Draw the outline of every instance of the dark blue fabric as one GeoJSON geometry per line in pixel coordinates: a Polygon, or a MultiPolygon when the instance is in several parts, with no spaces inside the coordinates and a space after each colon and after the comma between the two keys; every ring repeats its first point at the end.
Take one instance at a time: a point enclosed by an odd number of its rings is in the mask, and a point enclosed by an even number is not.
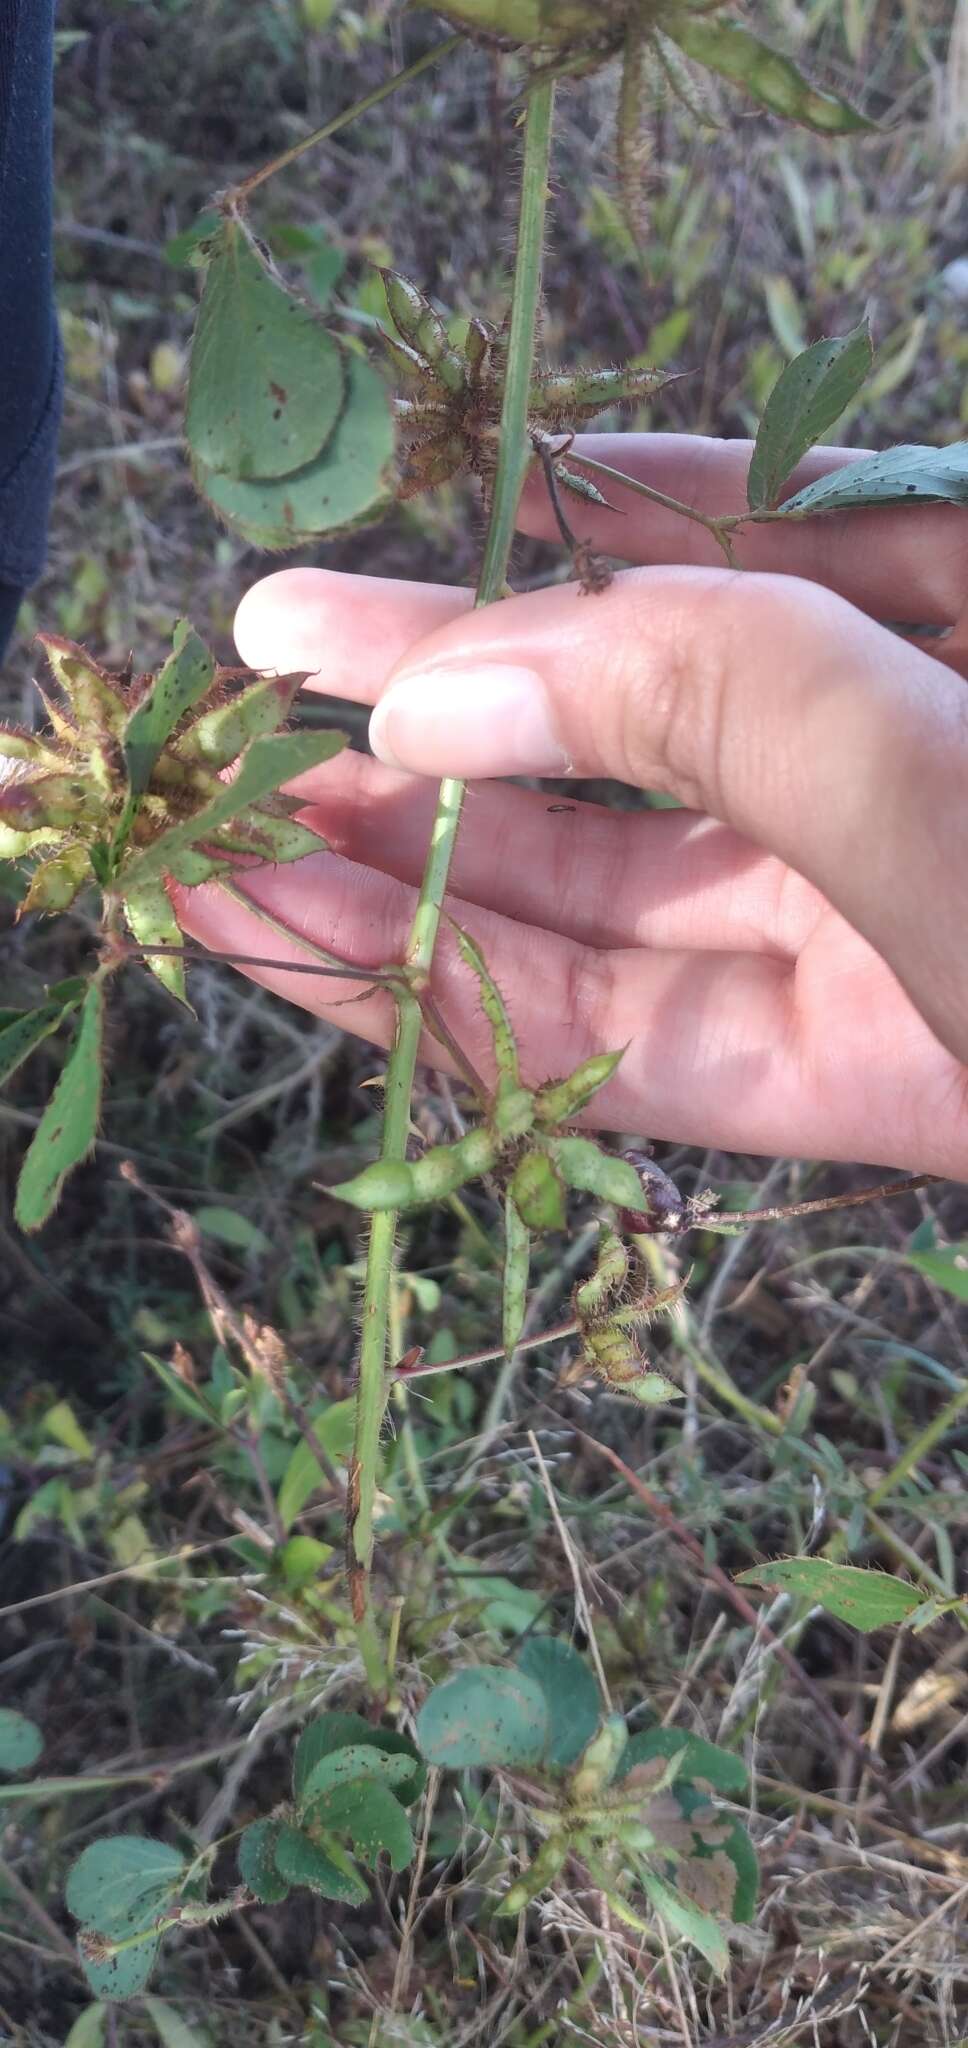
{"type": "Polygon", "coordinates": [[[6,586],[0,606],[0,651],[14,593],[23,591],[43,569],[61,402],[61,356],[53,299],[52,224],[52,92],[54,0],[0,0],[0,586],[6,586]]]}

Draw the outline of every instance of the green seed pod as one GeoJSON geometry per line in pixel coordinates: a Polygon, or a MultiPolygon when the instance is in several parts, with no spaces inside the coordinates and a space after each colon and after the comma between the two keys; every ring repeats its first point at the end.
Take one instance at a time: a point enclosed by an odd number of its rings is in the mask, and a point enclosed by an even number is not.
{"type": "Polygon", "coordinates": [[[572,1121],[577,1114],[612,1076],[622,1060],[626,1047],[616,1052],[595,1056],[586,1061],[567,1079],[546,1084],[537,1092],[536,1111],[538,1122],[546,1127],[572,1121]]]}
{"type": "Polygon", "coordinates": [[[510,1198],[522,1222],[535,1231],[564,1229],[566,1225],[566,1211],[562,1182],[552,1162],[545,1152],[528,1153],[519,1163],[510,1184],[510,1198]]]}
{"type": "Polygon", "coordinates": [[[505,1252],[503,1278],[503,1301],[502,1340],[506,1356],[512,1358],[524,1329],[530,1266],[530,1234],[509,1192],[505,1201],[505,1252]]]}
{"type": "Polygon", "coordinates": [[[568,1843],[559,1836],[552,1836],[547,1840],[530,1866],[509,1890],[495,1909],[496,1916],[505,1917],[518,1916],[532,1900],[549,1887],[564,1865],[568,1854],[568,1843]]]}
{"type": "Polygon", "coordinates": [[[629,367],[543,376],[537,379],[532,389],[529,405],[531,416],[549,426],[591,420],[603,411],[618,405],[641,403],[649,399],[670,379],[658,369],[629,367]]]}
{"type": "MultiPolygon", "coordinates": [[[[455,27],[487,37],[531,47],[559,48],[601,33],[603,12],[615,9],[616,0],[446,0],[442,6],[437,0],[437,11],[455,27]]],[[[626,0],[618,0],[624,8],[626,0]]]]}
{"type": "Polygon", "coordinates": [[[403,340],[420,353],[418,338],[420,323],[425,313],[431,310],[428,301],[415,284],[394,269],[384,269],[381,273],[383,279],[389,313],[403,340]]]}
{"type": "Polygon", "coordinates": [[[400,494],[404,498],[415,495],[421,490],[445,483],[461,473],[467,462],[467,448],[461,433],[449,432],[414,444],[408,451],[409,473],[405,479],[400,494]]]}
{"type": "Polygon", "coordinates": [[[79,821],[85,807],[85,785],[73,775],[50,774],[8,784],[0,788],[0,822],[19,833],[30,832],[47,827],[68,827],[79,821]]]}
{"type": "Polygon", "coordinates": [[[556,480],[570,493],[582,500],[611,510],[615,509],[595,484],[589,479],[565,467],[559,463],[555,470],[556,480]]]}
{"type": "Polygon", "coordinates": [[[416,1162],[376,1161],[348,1183],[338,1185],[329,1191],[354,1206],[368,1211],[407,1210],[441,1201],[469,1181],[490,1171],[499,1156],[499,1144],[485,1126],[470,1131],[454,1145],[431,1148],[416,1162]]]}
{"type": "Polygon", "coordinates": [[[592,1141],[576,1137],[567,1137],[552,1141],[551,1152],[567,1184],[571,1187],[591,1193],[606,1201],[631,1210],[644,1211],[649,1206],[639,1176],[628,1162],[604,1152],[592,1141]]]}
{"type": "Polygon", "coordinates": [[[601,1232],[598,1257],[593,1273],[575,1289],[574,1302],[576,1315],[582,1325],[606,1314],[628,1281],[629,1255],[625,1246],[614,1232],[606,1229],[601,1232]]]}
{"type": "Polygon", "coordinates": [[[479,984],[482,1006],[490,1028],[496,1065],[499,1078],[499,1091],[519,1090],[520,1074],[517,1048],[510,1017],[500,990],[492,977],[481,949],[466,931],[455,925],[454,930],[462,960],[474,974],[479,984]]]}
{"type": "Polygon", "coordinates": [[[525,1136],[532,1129],[534,1122],[534,1097],[531,1091],[522,1087],[508,1087],[497,1095],[490,1114],[490,1122],[497,1137],[504,1140],[525,1136]]]}
{"type": "Polygon", "coordinates": [[[589,1806],[596,1801],[613,1778],[628,1740],[628,1731],[622,1714],[610,1714],[583,1752],[571,1778],[569,1788],[572,1801],[577,1805],[589,1806]]]}
{"type": "Polygon", "coordinates": [[[380,341],[392,365],[405,387],[425,393],[430,389],[437,391],[437,381],[426,362],[408,344],[381,330],[380,341]]]}

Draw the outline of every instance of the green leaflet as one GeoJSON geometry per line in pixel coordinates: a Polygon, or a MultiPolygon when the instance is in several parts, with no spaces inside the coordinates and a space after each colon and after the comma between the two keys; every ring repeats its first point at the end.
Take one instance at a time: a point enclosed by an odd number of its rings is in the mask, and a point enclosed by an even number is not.
{"type": "Polygon", "coordinates": [[[275,1847],[275,1860],[278,1873],[290,1884],[303,1884],[318,1895],[332,1899],[363,1903],[369,1896],[365,1883],[353,1871],[348,1859],[326,1852],[301,1830],[283,1821],[279,1826],[275,1847]]]}
{"type": "Polygon", "coordinates": [[[797,356],[783,371],[769,399],[758,432],[748,475],[748,502],[752,510],[776,506],[784,484],[802,457],[840,417],[865,380],[872,366],[873,352],[869,329],[866,322],[843,337],[820,341],[797,356]]]}
{"type": "Polygon", "coordinates": [[[272,1819],[262,1819],[246,1828],[240,1839],[238,1849],[238,1864],[240,1877],[257,1898],[266,1903],[278,1903],[289,1895],[289,1883],[278,1871],[275,1859],[275,1848],[280,1824],[272,1819]]]}
{"type": "Polygon", "coordinates": [[[306,1777],[300,1796],[300,1811],[328,1824],[328,1796],[335,1791],[341,1791],[368,1781],[378,1782],[391,1788],[402,1784],[412,1778],[417,1767],[416,1759],[408,1753],[390,1753],[371,1743],[350,1743],[319,1758],[306,1777]]]}
{"type": "MultiPolygon", "coordinates": [[[[127,887],[124,898],[125,913],[132,935],[142,945],[162,945],[183,946],[182,935],[162,881],[149,879],[127,887]]],[[[187,995],[183,960],[161,956],[146,956],[145,964],[163,986],[187,1008],[191,1009],[187,995]]]]}
{"type": "Polygon", "coordinates": [[[157,1896],[168,1897],[183,1879],[186,1867],[184,1856],[167,1844],[141,1836],[123,1835],[102,1838],[85,1849],[69,1871],[65,1893],[67,1907],[75,1918],[108,1937],[118,1938],[131,1928],[131,1915],[158,1917],[157,1896]]]}
{"type": "Polygon", "coordinates": [[[616,1774],[616,1782],[621,1782],[638,1766],[650,1763],[656,1758],[680,1758],[680,1775],[692,1781],[700,1781],[726,1796],[741,1798],[748,1794],[749,1784],[747,1768],[742,1758],[684,1730],[671,1728],[657,1728],[632,1734],[616,1774]]]}
{"type": "Polygon", "coordinates": [[[376,369],[356,355],[348,359],[348,384],[345,408],[323,451],[311,463],[283,478],[247,480],[216,473],[196,455],[194,465],[195,485],[220,517],[254,546],[268,551],[292,548],[321,534],[353,527],[377,515],[389,498],[393,479],[394,431],[387,390],[376,369]]]}
{"type": "Polygon", "coordinates": [[[28,1768],[38,1760],[43,1748],[43,1738],[36,1724],[18,1711],[8,1708],[0,1708],[0,1772],[12,1773],[28,1768]]]}
{"type": "MultiPolygon", "coordinates": [[[[372,1778],[365,1778],[338,1789],[331,1790],[320,1804],[314,1806],[313,1819],[327,1830],[348,1835],[355,1852],[371,1865],[375,1865],[380,1849],[387,1849],[393,1871],[401,1871],[411,1862],[414,1851],[413,1835],[407,1815],[387,1785],[372,1778]]],[[[402,1757],[393,1761],[404,1762],[402,1757]]]]}
{"type": "Polygon", "coordinates": [[[35,1231],[45,1222],[55,1206],[67,1173],[83,1159],[94,1143],[100,1102],[104,993],[103,981],[96,979],[90,983],[83,1002],[77,1038],[34,1135],[20,1172],[15,1201],[15,1218],[24,1231],[35,1231]]]}
{"type": "Polygon", "coordinates": [[[43,1040],[58,1028],[61,1022],[78,1006],[84,995],[85,983],[78,979],[54,986],[46,1003],[31,1011],[11,1014],[9,1020],[0,1022],[0,1084],[4,1083],[43,1040]]]}
{"type": "Polygon", "coordinates": [[[81,1951],[82,1968],[88,1984],[98,1997],[115,2001],[123,2001],[131,1998],[143,1991],[150,1979],[157,1957],[160,1944],[159,1936],[149,1935],[101,1961],[91,1959],[81,1951]]]}
{"type": "Polygon", "coordinates": [[[901,1623],[917,1608],[924,1596],[920,1588],[886,1573],[827,1561],[821,1557],[794,1557],[752,1567],[737,1576],[737,1583],[783,1588],[823,1607],[828,1612],[864,1633],[901,1623]]]}
{"type": "Polygon", "coordinates": [[[432,1691],[417,1716],[417,1738],[426,1761],[451,1768],[537,1763],[552,1737],[547,1702],[539,1682],[524,1673],[483,1667],[462,1669],[432,1691]]]}
{"type": "Polygon", "coordinates": [[[311,1723],[303,1730],[297,1743],[293,1761],[293,1792],[297,1806],[302,1806],[311,1774],[320,1760],[348,1746],[366,1744],[389,1755],[404,1756],[413,1761],[414,1775],[398,1789],[398,1797],[407,1804],[418,1797],[424,1786],[426,1775],[414,1746],[406,1736],[395,1731],[373,1726],[354,1713],[329,1712],[311,1723]]]}
{"type": "Polygon", "coordinates": [[[170,867],[171,857],[208,840],[220,825],[226,824],[252,803],[259,802],[285,783],[332,758],[347,743],[343,733],[324,731],[270,735],[253,741],[232,783],[222,785],[208,803],[192,817],[170,828],[141,853],[133,855],[125,870],[124,882],[126,890],[159,877],[170,867]]]}
{"type": "Polygon", "coordinates": [[[805,125],[824,134],[839,135],[872,129],[875,125],[838,96],[811,86],[792,61],[776,52],[747,29],[730,19],[701,20],[689,15],[679,15],[665,25],[666,31],[687,56],[739,87],[770,112],[805,125]]]}
{"type": "Polygon", "coordinates": [[[193,342],[185,432],[194,458],[209,471],[237,479],[279,479],[305,467],[318,456],[331,437],[343,407],[346,391],[343,350],[309,306],[289,292],[257,249],[246,227],[236,218],[224,218],[210,241],[208,269],[193,342]]]}
{"type": "Polygon", "coordinates": [[[798,517],[821,512],[931,501],[961,505],[968,504],[968,441],[959,442],[942,449],[905,444],[870,456],[834,471],[798,492],[779,508],[783,517],[798,517]]]}
{"type": "Polygon", "coordinates": [[[517,1669],[538,1684],[545,1698],[548,1715],[548,1734],[543,1761],[557,1769],[564,1769],[576,1762],[595,1734],[601,1715],[598,1686],[588,1664],[566,1641],[551,1637],[531,1636],[523,1645],[516,1658],[517,1669]]]}

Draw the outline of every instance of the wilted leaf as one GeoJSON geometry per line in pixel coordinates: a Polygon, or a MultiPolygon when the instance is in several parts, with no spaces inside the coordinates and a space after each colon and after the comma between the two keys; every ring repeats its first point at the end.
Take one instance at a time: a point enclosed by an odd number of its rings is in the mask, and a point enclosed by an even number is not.
{"type": "Polygon", "coordinates": [[[782,517],[797,517],[815,513],[913,502],[944,502],[956,505],[968,505],[968,440],[943,448],[903,445],[864,458],[831,473],[798,492],[778,509],[782,517]]]}
{"type": "Polygon", "coordinates": [[[552,1739],[546,1698],[538,1682],[525,1674],[483,1667],[463,1669],[430,1693],[417,1718],[417,1739],[426,1761],[456,1769],[468,1766],[486,1767],[537,1762],[552,1739]]]}
{"type": "Polygon", "coordinates": [[[783,485],[802,457],[838,419],[864,382],[874,359],[869,329],[866,323],[843,337],[820,341],[796,357],[783,371],[769,399],[758,432],[748,475],[748,502],[752,510],[777,504],[783,485]]]}
{"type": "Polygon", "coordinates": [[[549,1732],[543,1760],[557,1768],[565,1768],[574,1763],[595,1734],[602,1712],[596,1681],[587,1663],[567,1642],[557,1638],[532,1636],[523,1645],[516,1659],[518,1670],[538,1684],[545,1698],[548,1715],[549,1732]]]}
{"type": "Polygon", "coordinates": [[[100,1101],[104,992],[101,980],[91,981],[84,999],[77,1038],[40,1121],[21,1168],[15,1200],[15,1218],[24,1231],[35,1231],[45,1222],[55,1206],[67,1174],[86,1156],[95,1140],[100,1101]]]}
{"type": "Polygon", "coordinates": [[[921,1589],[886,1573],[830,1562],[821,1557],[791,1557],[752,1567],[737,1576],[737,1583],[756,1584],[767,1588],[780,1587],[823,1607],[826,1611],[863,1632],[899,1624],[916,1609],[923,1597],[921,1589]]]}
{"type": "Polygon", "coordinates": [[[216,473],[196,459],[194,481],[215,512],[255,547],[270,551],[294,548],[320,535],[352,527],[376,515],[388,498],[392,485],[394,431],[387,389],[377,372],[364,359],[354,356],[348,362],[348,394],[343,413],[324,450],[314,461],[285,478],[246,481],[216,473]]]}
{"type": "Polygon", "coordinates": [[[29,1768],[41,1754],[43,1747],[43,1738],[36,1724],[18,1711],[0,1707],[0,1771],[10,1773],[29,1768]]]}
{"type": "Polygon", "coordinates": [[[241,479],[279,479],[307,466],[327,444],[342,410],[346,389],[343,350],[312,309],[288,291],[256,249],[247,230],[237,219],[225,218],[211,239],[209,263],[193,341],[185,432],[194,457],[210,471],[241,479]]]}
{"type": "Polygon", "coordinates": [[[776,52],[740,24],[729,19],[703,20],[684,14],[666,24],[667,32],[688,56],[740,88],[767,110],[825,134],[838,135],[871,129],[874,124],[838,96],[811,85],[791,60],[776,52]]]}

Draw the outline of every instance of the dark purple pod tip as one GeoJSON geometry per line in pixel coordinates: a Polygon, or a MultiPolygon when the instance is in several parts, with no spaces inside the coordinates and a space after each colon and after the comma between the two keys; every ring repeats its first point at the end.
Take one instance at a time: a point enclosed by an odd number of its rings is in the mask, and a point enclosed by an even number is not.
{"type": "Polygon", "coordinates": [[[619,1227],[623,1232],[644,1235],[673,1234],[682,1229],[686,1214],[686,1202],[671,1177],[642,1149],[628,1149],[620,1155],[637,1171],[649,1204],[648,1211],[642,1212],[626,1209],[619,1212],[619,1227]]]}

